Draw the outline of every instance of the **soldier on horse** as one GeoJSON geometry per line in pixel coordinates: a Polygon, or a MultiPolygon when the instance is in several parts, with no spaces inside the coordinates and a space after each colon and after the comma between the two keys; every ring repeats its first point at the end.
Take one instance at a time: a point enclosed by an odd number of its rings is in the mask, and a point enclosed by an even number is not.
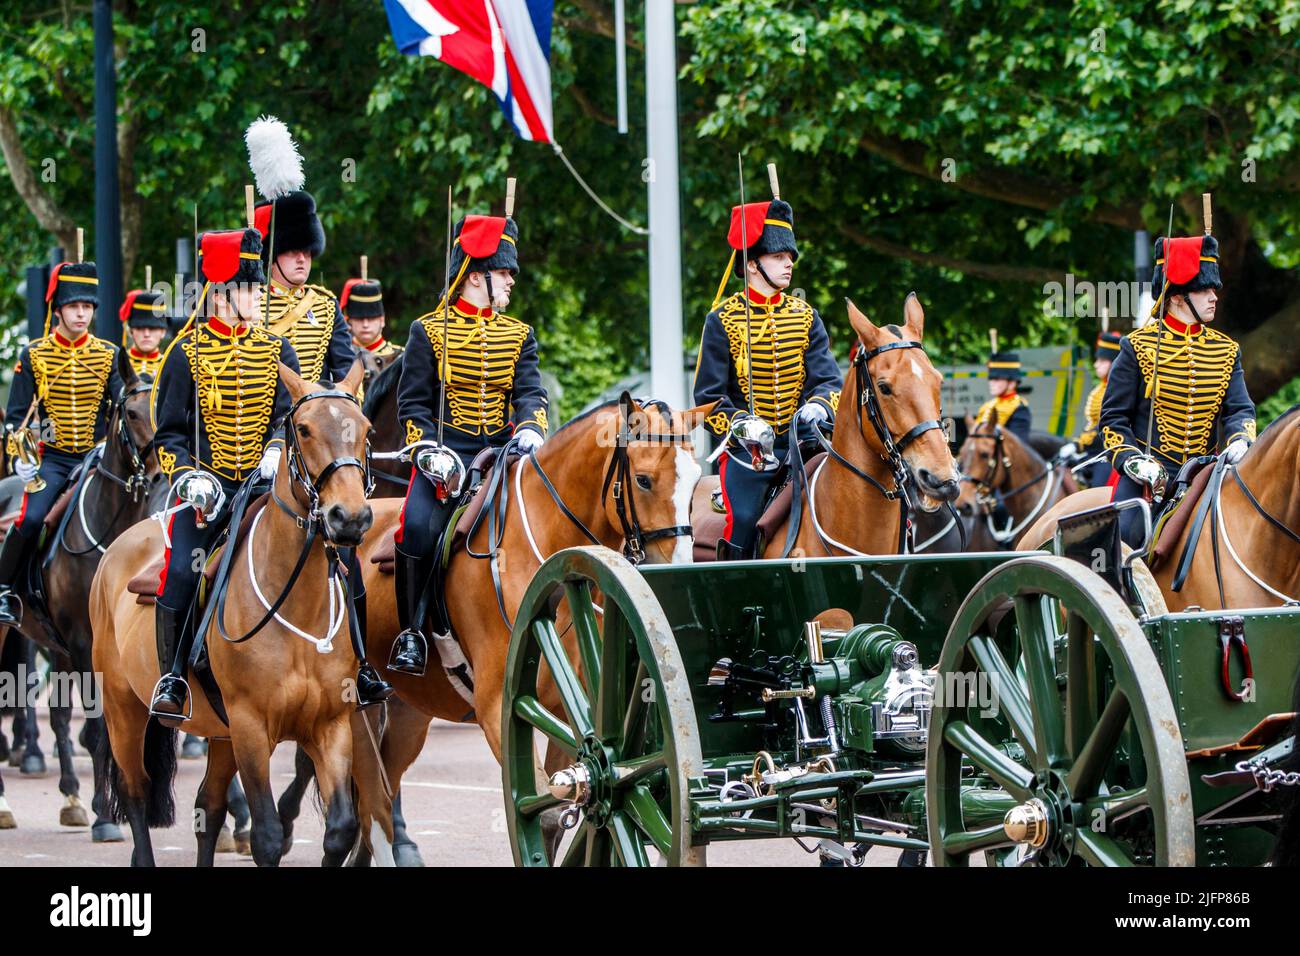
{"type": "Polygon", "coordinates": [[[145,375],[156,376],[161,367],[163,356],[160,345],[167,331],[167,317],[165,297],[162,292],[149,289],[133,289],[128,292],[119,313],[124,329],[124,335],[129,341],[127,356],[137,376],[145,375]]]}
{"type": "Polygon", "coordinates": [[[990,400],[980,407],[975,417],[977,423],[992,423],[1014,432],[1023,442],[1028,443],[1032,422],[1032,413],[1026,400],[1018,391],[1023,375],[1019,354],[1015,352],[994,352],[989,359],[987,371],[990,400]]]}
{"type": "MultiPolygon", "coordinates": [[[[1214,452],[1217,425],[1223,434],[1224,456],[1230,465],[1239,462],[1256,435],[1255,408],[1246,387],[1238,343],[1209,327],[1215,318],[1220,277],[1217,240],[1208,233],[1204,236],[1156,239],[1153,287],[1162,289],[1149,323],[1123,338],[1106,386],[1100,416],[1104,443],[1118,477],[1113,500],[1120,501],[1162,494],[1167,479],[1191,458],[1214,452]]],[[[1122,537],[1130,546],[1139,547],[1142,525],[1137,511],[1129,510],[1121,518],[1122,537]]]]}
{"type": "Polygon", "coordinates": [[[45,517],[62,494],[75,468],[105,435],[114,399],[122,387],[117,368],[117,346],[92,335],[89,330],[98,302],[96,264],[63,262],[54,268],[46,293],[47,311],[45,335],[21,349],[8,402],[5,422],[10,444],[9,459],[14,472],[27,483],[20,515],[0,549],[0,623],[16,627],[22,624],[22,605],[14,589],[20,573],[37,545],[45,517]],[[21,450],[37,444],[28,440],[28,426],[38,426],[40,450],[37,463],[21,450]]]}
{"type": "Polygon", "coordinates": [[[499,447],[514,439],[520,452],[527,455],[541,446],[548,432],[549,399],[541,380],[536,339],[531,326],[496,311],[508,306],[519,269],[517,247],[519,231],[513,218],[470,214],[454,226],[450,262],[451,280],[439,307],[416,320],[410,329],[398,391],[398,414],[408,446],[440,437],[441,447],[418,451],[395,540],[397,606],[402,630],[395,641],[389,666],[392,670],[419,675],[426,669],[428,644],[422,619],[423,597],[440,564],[437,548],[459,490],[450,479],[485,448],[499,447]],[[445,475],[447,480],[431,478],[431,474],[445,475]]]}
{"type": "Polygon", "coordinates": [[[402,347],[384,337],[385,313],[380,280],[364,278],[349,278],[345,284],[339,299],[339,307],[349,327],[353,344],[358,352],[364,350],[380,357],[386,357],[402,352],[402,347]]]}
{"type": "MultiPolygon", "coordinates": [[[[221,508],[253,474],[268,482],[275,477],[285,441],[276,431],[290,407],[290,395],[280,380],[279,365],[298,371],[298,359],[288,341],[257,325],[265,276],[261,237],[256,229],[204,233],[200,240],[200,271],[206,283],[193,319],[168,348],[155,388],[154,405],[159,462],[178,499],[167,524],[167,548],[156,600],[156,637],[161,675],[149,710],[156,715],[178,720],[184,713],[188,690],[184,677],[195,626],[192,608],[203,565],[194,556],[209,557],[221,529],[221,508]]],[[[363,648],[358,654],[357,696],[360,705],[379,702],[391,694],[391,689],[365,661],[363,648]]]]}
{"type": "Polygon", "coordinates": [[[706,315],[696,369],[693,398],[698,405],[718,404],[705,421],[712,433],[728,443],[718,465],[727,520],[718,548],[720,559],[752,558],[758,521],[797,430],[833,420],[843,383],[820,315],[807,301],[786,293],[798,257],[791,205],[776,199],[733,207],[727,239],[733,252],[712,310],[706,315]],[[745,289],[720,302],[729,272],[745,280],[745,289]]]}

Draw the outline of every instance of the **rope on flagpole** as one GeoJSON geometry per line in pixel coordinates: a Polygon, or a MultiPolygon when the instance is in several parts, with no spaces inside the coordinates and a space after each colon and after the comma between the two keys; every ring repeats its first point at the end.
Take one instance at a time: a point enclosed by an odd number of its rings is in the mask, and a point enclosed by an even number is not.
{"type": "Polygon", "coordinates": [[[556,142],[551,143],[554,153],[559,157],[575,180],[594,202],[609,216],[625,228],[639,235],[649,235],[649,229],[635,224],[622,217],[597,195],[569,161],[561,146],[556,142]]]}

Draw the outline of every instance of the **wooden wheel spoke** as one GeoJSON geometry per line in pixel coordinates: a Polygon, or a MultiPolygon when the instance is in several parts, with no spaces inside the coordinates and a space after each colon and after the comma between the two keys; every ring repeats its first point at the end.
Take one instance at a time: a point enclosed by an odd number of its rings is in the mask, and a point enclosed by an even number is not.
{"type": "Polygon", "coordinates": [[[593,604],[590,586],[585,580],[565,582],[564,587],[568,606],[571,616],[585,684],[589,698],[596,699],[601,682],[601,636],[593,604]]]}
{"type": "Polygon", "coordinates": [[[1015,596],[1015,617],[1024,660],[1037,747],[1035,751],[1040,767],[1059,767],[1066,759],[1062,708],[1057,684],[1053,642],[1055,628],[1040,594],[1015,596]]]}
{"type": "Polygon", "coordinates": [[[542,794],[524,797],[517,801],[517,810],[522,816],[532,817],[545,810],[565,802],[547,792],[542,794]]]}
{"type": "Polygon", "coordinates": [[[671,847],[672,839],[672,827],[649,789],[643,785],[637,785],[627,795],[624,801],[624,809],[629,817],[662,854],[668,855],[671,847]]]}
{"type": "Polygon", "coordinates": [[[624,812],[615,811],[610,818],[608,827],[617,859],[624,867],[648,867],[650,863],[636,826],[632,822],[624,812]]]}
{"type": "Polygon", "coordinates": [[[1067,677],[1065,714],[1069,756],[1077,761],[1096,721],[1097,687],[1096,657],[1093,635],[1085,620],[1079,614],[1071,614],[1068,619],[1067,636],[1067,677]]]}
{"type": "Polygon", "coordinates": [[[513,706],[515,714],[546,737],[571,756],[577,756],[577,741],[571,727],[545,707],[537,698],[530,695],[518,698],[513,706]]]}
{"type": "Polygon", "coordinates": [[[967,646],[976,663],[993,681],[993,692],[998,710],[1005,718],[1031,760],[1036,748],[1029,702],[1022,690],[1020,682],[1008,664],[997,645],[991,638],[981,635],[970,638],[967,646]]]}
{"type": "Polygon", "coordinates": [[[582,685],[574,671],[555,630],[554,622],[546,618],[541,618],[533,622],[534,636],[542,652],[576,737],[584,738],[592,734],[594,730],[590,704],[582,685]]]}
{"type": "Polygon", "coordinates": [[[985,772],[1014,797],[1022,801],[1028,799],[1033,779],[1031,772],[1016,762],[963,720],[947,724],[944,730],[944,741],[959,750],[976,766],[985,772]]]}
{"type": "Polygon", "coordinates": [[[1000,823],[974,831],[962,831],[943,836],[943,849],[945,853],[963,855],[1013,844],[1000,823]]]}
{"type": "Polygon", "coordinates": [[[632,641],[623,614],[616,605],[610,605],[605,611],[600,661],[600,679],[595,717],[596,731],[600,738],[622,752],[627,730],[624,720],[628,705],[628,655],[632,641]]]}
{"type": "Polygon", "coordinates": [[[1106,767],[1113,758],[1120,738],[1131,712],[1127,696],[1117,687],[1112,691],[1104,709],[1083,745],[1067,777],[1067,786],[1076,800],[1089,797],[1098,793],[1106,767]]]}
{"type": "Polygon", "coordinates": [[[561,863],[561,867],[579,867],[586,865],[588,839],[593,826],[584,821],[576,833],[561,863]]]}
{"type": "Polygon", "coordinates": [[[1095,832],[1085,827],[1075,830],[1075,851],[1091,865],[1102,867],[1125,867],[1135,865],[1134,861],[1120,843],[1108,835],[1095,832]]]}
{"type": "Polygon", "coordinates": [[[664,753],[657,753],[624,761],[619,761],[614,764],[615,779],[614,784],[615,789],[625,789],[637,785],[640,781],[653,774],[667,768],[668,763],[664,753]]]}
{"type": "Polygon", "coordinates": [[[1084,801],[1085,819],[1090,823],[1096,811],[1100,811],[1108,825],[1136,811],[1150,807],[1151,796],[1147,786],[1137,788],[1113,792],[1103,796],[1097,796],[1084,801]]]}

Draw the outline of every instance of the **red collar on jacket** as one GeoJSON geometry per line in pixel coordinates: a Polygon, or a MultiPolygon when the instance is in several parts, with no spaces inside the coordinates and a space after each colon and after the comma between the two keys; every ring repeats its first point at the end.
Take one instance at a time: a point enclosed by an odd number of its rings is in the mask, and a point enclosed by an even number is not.
{"type": "Polygon", "coordinates": [[[143,360],[151,360],[157,358],[159,355],[159,351],[155,350],[150,353],[141,353],[134,345],[129,348],[129,353],[132,357],[143,360]]]}
{"type": "Polygon", "coordinates": [[[248,331],[248,325],[241,323],[233,328],[215,316],[208,319],[208,326],[210,330],[220,335],[230,337],[240,337],[248,331]]]}
{"type": "Polygon", "coordinates": [[[747,292],[751,304],[770,307],[779,304],[782,298],[782,292],[779,290],[771,296],[766,296],[758,292],[750,286],[746,286],[747,292]]]}
{"type": "Polygon", "coordinates": [[[455,309],[465,315],[476,318],[491,318],[494,310],[490,307],[480,308],[471,304],[465,297],[460,296],[454,306],[455,309]]]}
{"type": "Polygon", "coordinates": [[[1194,336],[1203,331],[1204,327],[1202,324],[1198,323],[1185,324],[1168,313],[1164,318],[1165,325],[1173,331],[1181,334],[1194,336]]]}
{"type": "Polygon", "coordinates": [[[381,336],[370,344],[362,346],[361,347],[371,352],[376,352],[386,344],[386,339],[382,336],[381,336]]]}
{"type": "Polygon", "coordinates": [[[58,330],[54,330],[52,334],[54,339],[57,344],[65,348],[72,349],[76,349],[80,348],[86,344],[90,337],[89,329],[73,342],[69,340],[61,334],[58,330]]]}

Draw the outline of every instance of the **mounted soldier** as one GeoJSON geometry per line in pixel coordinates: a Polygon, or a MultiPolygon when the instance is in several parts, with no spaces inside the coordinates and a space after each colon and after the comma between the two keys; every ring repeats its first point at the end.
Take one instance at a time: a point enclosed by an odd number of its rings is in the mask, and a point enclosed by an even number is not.
{"type": "Polygon", "coordinates": [[[128,345],[127,356],[137,376],[147,374],[155,378],[161,367],[163,356],[160,346],[167,332],[166,300],[163,293],[152,289],[133,289],[128,292],[119,313],[124,329],[124,345],[128,345]]]}
{"type": "MultiPolygon", "coordinates": [[[[1153,321],[1124,337],[1111,369],[1102,404],[1101,422],[1104,444],[1118,477],[1113,496],[1115,501],[1162,496],[1166,483],[1189,459],[1213,453],[1218,444],[1228,464],[1238,463],[1256,437],[1255,408],[1245,385],[1239,344],[1209,327],[1216,315],[1218,291],[1221,287],[1218,241],[1209,233],[1207,196],[1207,229],[1203,236],[1156,239],[1153,287],[1161,290],[1152,313],[1153,321]]],[[[1142,523],[1137,511],[1129,510],[1121,518],[1121,536],[1131,547],[1141,546],[1142,523]]]]}
{"type": "Polygon", "coordinates": [[[435,310],[418,318],[410,328],[398,390],[398,414],[408,445],[435,440],[440,447],[418,451],[395,540],[397,604],[402,631],[394,643],[389,668],[416,676],[426,670],[428,642],[423,632],[423,595],[436,584],[439,561],[437,546],[452,510],[465,468],[484,448],[503,446],[514,438],[520,453],[528,455],[541,446],[548,433],[549,400],[540,375],[537,343],[532,327],[497,311],[508,307],[519,270],[517,246],[520,231],[512,217],[512,195],[508,195],[506,217],[466,215],[453,229],[446,294],[435,310]]]}
{"type": "Polygon", "coordinates": [[[992,422],[1013,432],[1023,441],[1028,443],[1032,422],[1032,414],[1028,404],[1019,389],[1023,374],[1019,355],[1015,352],[1000,352],[995,350],[989,360],[987,370],[990,400],[980,407],[975,417],[977,423],[992,422]]]}
{"type": "MultiPolygon", "coordinates": [[[[1094,369],[1099,381],[1089,393],[1085,406],[1085,425],[1076,440],[1063,446],[1059,452],[1060,459],[1068,463],[1074,460],[1084,460],[1098,456],[1104,452],[1104,442],[1101,435],[1100,425],[1101,407],[1112,365],[1119,352],[1122,337],[1120,333],[1107,330],[1100,333],[1096,342],[1094,354],[1094,369]]],[[[1112,472],[1108,456],[1079,469],[1079,476],[1088,487],[1099,487],[1109,484],[1112,472]]]]}
{"type": "Polygon", "coordinates": [[[798,256],[791,205],[781,200],[773,166],[769,168],[774,198],[769,202],[744,203],[732,209],[727,241],[733,251],[711,310],[705,318],[695,375],[694,398],[697,405],[718,404],[705,423],[713,434],[727,442],[718,466],[727,521],[718,549],[719,559],[746,559],[754,556],[758,519],[779,478],[795,432],[833,420],[843,381],[830,349],[827,332],[817,311],[803,299],[786,294],[798,256]],[[744,279],[744,289],[721,301],[729,275],[744,279]]]}
{"type": "Polygon", "coordinates": [[[96,264],[80,261],[55,265],[46,293],[47,311],[44,335],[21,350],[15,369],[5,417],[10,467],[26,484],[20,516],[0,547],[0,623],[18,627],[22,622],[22,604],[14,589],[19,575],[37,545],[45,518],[64,491],[75,468],[105,435],[115,395],[121,390],[116,346],[89,333],[98,302],[96,264]]]}
{"type": "MultiPolygon", "coordinates": [[[[256,228],[206,233],[200,239],[200,271],[205,283],[192,320],[167,350],[153,395],[159,463],[178,498],[167,527],[165,563],[156,598],[156,635],[161,677],[155,689],[150,711],[167,719],[184,715],[188,688],[183,677],[195,628],[193,605],[203,565],[194,556],[209,556],[223,526],[223,507],[254,474],[268,482],[276,476],[285,439],[276,433],[292,402],[280,378],[280,364],[297,371],[299,362],[290,343],[257,324],[265,280],[262,240],[256,228]]],[[[361,705],[385,699],[392,690],[363,659],[356,688],[361,705]]]]}
{"type": "Polygon", "coordinates": [[[351,336],[332,292],[323,286],[307,284],[313,262],[324,253],[326,239],[313,196],[302,189],[301,159],[284,124],[273,118],[262,118],[251,124],[246,134],[251,165],[261,190],[268,168],[281,172],[272,198],[264,188],[255,210],[255,224],[263,240],[263,262],[270,279],[263,313],[269,331],[287,340],[299,358],[303,377],[310,381],[339,382],[346,376],[356,355],[351,336]]]}
{"type": "Polygon", "coordinates": [[[384,336],[385,324],[385,313],[381,283],[376,279],[370,279],[364,277],[347,279],[339,299],[339,307],[350,330],[353,345],[359,353],[364,350],[378,357],[391,356],[402,352],[402,346],[390,341],[384,336]]]}

